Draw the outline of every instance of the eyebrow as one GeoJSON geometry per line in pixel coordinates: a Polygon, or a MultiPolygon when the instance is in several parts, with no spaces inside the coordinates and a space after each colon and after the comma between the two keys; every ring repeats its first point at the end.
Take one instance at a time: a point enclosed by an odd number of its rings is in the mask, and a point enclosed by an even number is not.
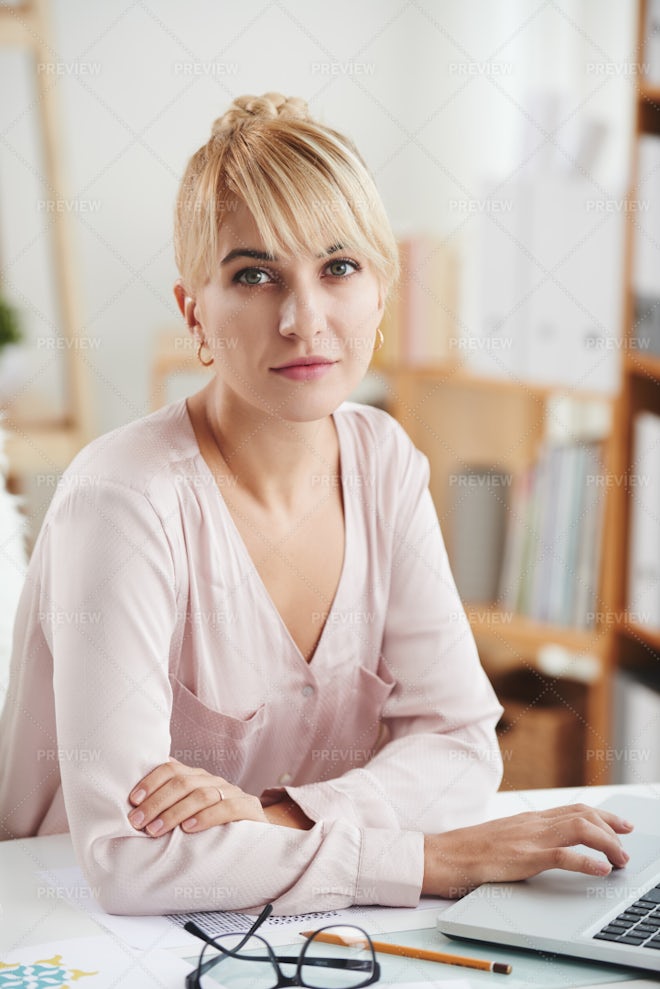
{"type": "MultiPolygon", "coordinates": [[[[221,265],[225,265],[238,258],[246,258],[268,262],[277,262],[277,257],[267,252],[248,248],[238,248],[230,251],[221,261],[221,265]]],[[[319,255],[321,257],[332,255],[343,248],[342,244],[337,243],[333,245],[326,250],[325,254],[319,255]]]]}
{"type": "Polygon", "coordinates": [[[220,264],[225,265],[237,258],[242,257],[264,261],[276,261],[276,257],[266,252],[254,249],[242,248],[231,250],[222,260],[220,264]]]}

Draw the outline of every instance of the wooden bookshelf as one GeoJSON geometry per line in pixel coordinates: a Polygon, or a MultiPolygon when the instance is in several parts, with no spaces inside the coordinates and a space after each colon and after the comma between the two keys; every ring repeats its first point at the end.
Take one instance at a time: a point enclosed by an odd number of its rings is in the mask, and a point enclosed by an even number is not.
{"type": "MultiPolygon", "coordinates": [[[[621,393],[616,416],[617,461],[621,476],[628,476],[634,468],[633,430],[635,417],[641,412],[648,411],[660,415],[660,355],[648,353],[635,347],[633,262],[635,235],[635,217],[631,211],[627,215],[627,241],[626,264],[623,276],[627,303],[622,338],[625,343],[621,393]]],[[[660,659],[660,630],[647,627],[629,619],[622,621],[617,630],[617,647],[615,660],[618,665],[640,668],[656,667],[660,659]]],[[[615,546],[617,583],[614,604],[625,616],[629,598],[628,577],[630,564],[629,543],[631,528],[631,490],[624,485],[615,495],[615,513],[618,523],[616,532],[610,537],[615,546]]],[[[638,77],[632,156],[632,172],[629,194],[631,200],[638,200],[638,139],[644,135],[653,135],[660,138],[660,86],[648,84],[643,77],[638,77]]],[[[639,63],[645,60],[645,26],[648,0],[637,0],[639,63]]]]}
{"type": "Polygon", "coordinates": [[[660,657],[660,631],[650,629],[637,623],[631,622],[627,622],[622,627],[622,631],[624,635],[642,645],[656,655],[660,657]]]}
{"type": "Polygon", "coordinates": [[[654,356],[635,352],[635,354],[626,354],[625,368],[628,374],[640,377],[646,377],[656,385],[660,382],[660,356],[654,356]]]}
{"type": "MultiPolygon", "coordinates": [[[[575,389],[472,374],[465,366],[451,362],[411,367],[378,365],[378,371],[390,380],[391,411],[431,462],[431,491],[451,558],[452,500],[448,477],[465,464],[496,465],[515,475],[537,461],[544,442],[547,402],[561,394],[576,397],[575,389]]],[[[610,683],[616,649],[614,630],[606,620],[597,622],[592,630],[543,623],[489,603],[463,602],[486,671],[495,678],[516,669],[533,670],[570,687],[582,686],[585,700],[578,715],[584,727],[583,783],[606,783],[609,766],[605,754],[610,742],[610,683]],[[559,672],[547,659],[552,656],[562,668],[559,672]]],[[[612,614],[618,589],[611,573],[614,549],[605,537],[599,575],[598,610],[605,616],[612,614]]],[[[617,412],[619,397],[586,390],[577,393],[578,400],[605,402],[611,411],[612,434],[605,446],[605,470],[614,471],[617,460],[617,412]]],[[[616,527],[616,506],[607,488],[603,529],[607,535],[616,527]]]]}
{"type": "MultiPolygon", "coordinates": [[[[93,434],[93,405],[89,366],[78,343],[84,332],[80,306],[69,216],[65,210],[54,210],[49,216],[48,242],[50,267],[56,296],[59,331],[68,344],[63,351],[63,370],[65,385],[65,410],[57,415],[34,409],[40,399],[25,395],[23,401],[2,408],[3,424],[8,432],[6,449],[12,483],[26,474],[61,472],[93,434]]],[[[51,38],[48,0],[24,0],[0,8],[0,48],[23,50],[27,56],[34,80],[36,99],[32,105],[42,149],[45,193],[54,201],[64,200],[67,184],[64,177],[61,129],[52,76],[41,70],[43,65],[54,61],[55,53],[51,38]]]]}
{"type": "Polygon", "coordinates": [[[541,644],[557,645],[568,652],[583,657],[588,657],[594,660],[593,666],[594,676],[598,675],[602,665],[602,654],[606,639],[601,630],[583,630],[545,623],[489,605],[475,605],[465,602],[465,610],[476,638],[483,641],[489,639],[512,645],[521,655],[532,653],[541,644]]]}

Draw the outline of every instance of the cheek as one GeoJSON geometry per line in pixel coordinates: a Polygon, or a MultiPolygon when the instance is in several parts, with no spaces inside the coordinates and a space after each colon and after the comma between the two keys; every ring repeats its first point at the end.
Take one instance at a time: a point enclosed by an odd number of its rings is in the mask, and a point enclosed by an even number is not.
{"type": "Polygon", "coordinates": [[[382,319],[382,312],[378,304],[378,299],[374,298],[371,300],[363,301],[361,305],[354,310],[352,319],[353,335],[368,340],[372,340],[382,319]]]}
{"type": "Polygon", "coordinates": [[[345,330],[351,335],[358,336],[368,336],[373,335],[382,318],[382,312],[378,292],[375,288],[371,291],[367,292],[357,290],[348,298],[344,302],[341,308],[342,318],[345,330]]]}

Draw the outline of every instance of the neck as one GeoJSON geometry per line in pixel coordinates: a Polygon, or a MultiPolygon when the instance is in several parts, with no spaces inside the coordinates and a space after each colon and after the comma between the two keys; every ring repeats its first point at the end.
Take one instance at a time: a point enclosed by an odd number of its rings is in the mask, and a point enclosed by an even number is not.
{"type": "Polygon", "coordinates": [[[252,407],[238,407],[223,393],[218,394],[211,385],[189,401],[189,407],[199,398],[198,421],[201,416],[205,436],[212,448],[212,455],[217,457],[243,490],[264,507],[294,508],[309,502],[315,488],[327,491],[328,478],[336,478],[339,468],[339,449],[334,423],[331,416],[310,422],[290,422],[252,407]]]}

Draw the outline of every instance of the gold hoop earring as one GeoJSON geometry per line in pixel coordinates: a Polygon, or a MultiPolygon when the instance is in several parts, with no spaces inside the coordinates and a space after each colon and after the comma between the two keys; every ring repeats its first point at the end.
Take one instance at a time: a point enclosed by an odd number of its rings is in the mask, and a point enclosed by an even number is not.
{"type": "Polygon", "coordinates": [[[374,345],[374,352],[379,351],[382,347],[384,343],[384,335],[380,327],[378,327],[376,333],[377,333],[378,345],[374,345]]]}
{"type": "Polygon", "coordinates": [[[214,358],[211,354],[210,360],[206,360],[202,359],[201,353],[202,349],[206,345],[204,340],[200,340],[200,342],[197,351],[197,358],[202,366],[207,367],[211,366],[214,362],[214,358]]]}

